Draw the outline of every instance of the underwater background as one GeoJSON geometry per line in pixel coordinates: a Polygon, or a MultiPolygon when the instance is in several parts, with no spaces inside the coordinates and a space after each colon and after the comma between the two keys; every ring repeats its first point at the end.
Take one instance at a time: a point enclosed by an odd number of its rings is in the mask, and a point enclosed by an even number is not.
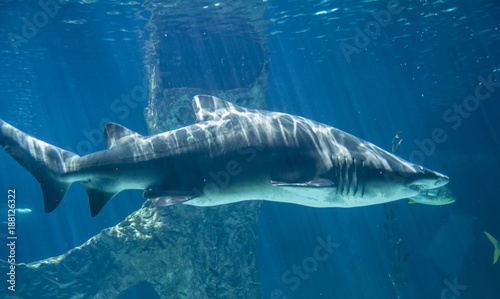
{"type": "MultiPolygon", "coordinates": [[[[163,88],[198,88],[210,91],[251,88],[264,68],[267,73],[266,109],[299,115],[333,126],[391,151],[396,134],[403,140],[395,153],[401,157],[450,176],[449,187],[456,196],[455,203],[441,206],[409,204],[404,200],[389,204],[347,209],[319,209],[294,205],[264,202],[259,215],[257,255],[263,298],[500,298],[500,264],[492,264],[494,248],[484,231],[500,240],[500,206],[498,174],[500,167],[500,34],[500,3],[496,1],[326,1],[191,1],[58,1],[57,8],[48,1],[1,0],[0,8],[0,119],[46,142],[82,155],[106,148],[102,133],[104,122],[113,121],[147,136],[149,130],[143,114],[149,100],[142,92],[148,90],[150,45],[157,45],[155,54],[163,58],[163,88]],[[331,241],[336,244],[325,259],[315,259],[315,249],[331,241]],[[227,10],[242,14],[235,19],[227,18],[227,10]],[[164,15],[164,21],[150,26],[164,15]]],[[[0,259],[7,260],[7,189],[16,188],[18,212],[16,222],[17,241],[16,262],[28,263],[63,254],[124,219],[143,205],[141,191],[125,191],[109,202],[98,216],[90,217],[86,191],[75,183],[57,209],[50,214],[44,214],[41,190],[37,181],[4,151],[0,151],[0,238],[0,259]]],[[[159,298],[153,288],[147,283],[139,283],[117,298],[159,298]]]]}

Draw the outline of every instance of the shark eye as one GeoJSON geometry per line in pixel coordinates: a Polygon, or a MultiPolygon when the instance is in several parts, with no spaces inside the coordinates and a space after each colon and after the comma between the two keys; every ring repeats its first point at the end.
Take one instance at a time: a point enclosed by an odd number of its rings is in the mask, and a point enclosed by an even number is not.
{"type": "Polygon", "coordinates": [[[420,166],[418,166],[418,170],[422,173],[426,173],[426,171],[424,167],[420,166]]]}

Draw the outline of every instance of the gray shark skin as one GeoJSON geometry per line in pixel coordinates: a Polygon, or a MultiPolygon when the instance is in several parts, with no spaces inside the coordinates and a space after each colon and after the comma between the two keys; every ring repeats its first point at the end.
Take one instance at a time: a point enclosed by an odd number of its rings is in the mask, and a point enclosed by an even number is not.
{"type": "Polygon", "coordinates": [[[368,142],[337,129],[308,119],[283,113],[246,109],[214,97],[194,96],[193,105],[197,120],[196,124],[151,136],[143,136],[119,125],[108,122],[104,131],[107,149],[81,157],[32,137],[0,120],[0,143],[6,151],[33,175],[41,185],[46,212],[51,212],[57,207],[71,184],[79,180],[88,193],[92,217],[97,215],[107,201],[123,190],[130,189],[144,190],[143,197],[153,199],[159,207],[182,203],[198,206],[211,206],[247,200],[264,200],[291,203],[314,207],[356,207],[388,202],[417,195],[422,190],[441,187],[449,181],[448,177],[401,159],[368,142]]]}

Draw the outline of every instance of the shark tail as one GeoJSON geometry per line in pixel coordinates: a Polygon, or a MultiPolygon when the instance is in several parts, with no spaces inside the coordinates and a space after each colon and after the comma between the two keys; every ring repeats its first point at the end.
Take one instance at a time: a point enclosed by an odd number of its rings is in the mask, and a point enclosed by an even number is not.
{"type": "Polygon", "coordinates": [[[73,163],[79,156],[71,152],[59,148],[32,137],[0,119],[0,145],[20,164],[34,176],[41,186],[43,195],[45,212],[52,212],[59,204],[70,186],[74,181],[66,175],[73,163]]]}
{"type": "Polygon", "coordinates": [[[487,232],[485,232],[485,233],[488,238],[493,244],[495,248],[494,251],[494,259],[493,264],[495,264],[497,262],[500,255],[500,242],[499,242],[492,236],[487,232]]]}

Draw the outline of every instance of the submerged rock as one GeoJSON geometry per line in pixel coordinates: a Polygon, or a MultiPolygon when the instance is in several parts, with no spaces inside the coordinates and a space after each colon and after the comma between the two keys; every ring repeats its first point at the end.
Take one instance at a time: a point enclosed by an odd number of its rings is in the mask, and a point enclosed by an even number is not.
{"type": "MultiPolygon", "coordinates": [[[[249,88],[243,88],[228,90],[206,90],[198,88],[190,88],[184,87],[163,89],[160,94],[150,93],[152,98],[149,102],[149,106],[145,109],[144,113],[150,134],[155,134],[174,129],[194,123],[196,119],[192,106],[192,100],[195,95],[208,95],[215,96],[224,100],[246,108],[257,109],[264,109],[265,105],[265,96],[267,84],[268,71],[266,62],[259,77],[257,77],[253,86],[249,88]]],[[[152,82],[151,85],[159,85],[152,82]]],[[[155,82],[153,77],[150,80],[155,82]]]]}
{"type": "MultiPolygon", "coordinates": [[[[150,283],[161,298],[261,298],[261,292],[255,256],[257,237],[255,226],[257,222],[260,202],[247,202],[212,208],[200,208],[184,205],[179,205],[172,207],[155,207],[148,199],[141,209],[133,213],[115,227],[106,229],[82,245],[71,250],[63,255],[32,263],[16,265],[16,292],[7,291],[5,282],[0,289],[5,298],[114,298],[126,289],[143,281],[150,283]]],[[[1,272],[8,273],[9,264],[3,261],[0,265],[1,272]]]]}

